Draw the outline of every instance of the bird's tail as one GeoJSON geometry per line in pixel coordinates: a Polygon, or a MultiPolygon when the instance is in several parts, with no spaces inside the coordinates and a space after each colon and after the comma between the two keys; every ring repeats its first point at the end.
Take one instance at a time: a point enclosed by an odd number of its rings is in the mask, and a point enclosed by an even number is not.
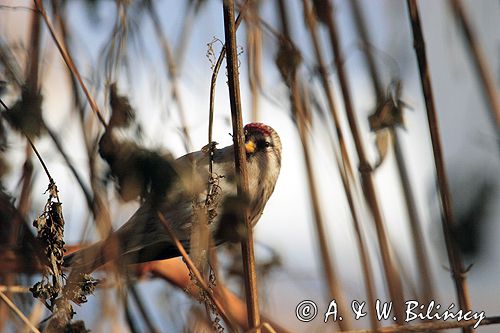
{"type": "Polygon", "coordinates": [[[102,241],[85,248],[79,250],[64,257],[63,267],[64,266],[83,273],[91,273],[107,261],[104,254],[104,245],[102,241]]]}

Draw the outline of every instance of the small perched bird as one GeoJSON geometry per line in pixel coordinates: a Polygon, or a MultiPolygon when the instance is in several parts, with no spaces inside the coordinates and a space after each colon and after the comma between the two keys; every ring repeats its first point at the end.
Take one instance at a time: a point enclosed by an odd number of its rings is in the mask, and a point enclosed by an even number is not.
{"type": "MultiPolygon", "coordinates": [[[[219,229],[220,217],[223,213],[224,202],[230,198],[234,198],[237,192],[234,159],[234,150],[233,145],[213,151],[213,163],[212,176],[214,180],[212,197],[207,201],[210,157],[209,152],[203,150],[187,154],[174,161],[174,166],[179,176],[176,182],[171,186],[162,200],[146,200],[128,221],[106,239],[69,255],[64,258],[64,266],[76,268],[80,271],[89,273],[110,260],[119,260],[123,263],[130,264],[177,257],[180,253],[166,232],[158,216],[158,210],[163,215],[182,244],[188,249],[192,226],[196,218],[195,207],[202,207],[209,204],[209,209],[215,218],[209,220],[209,231],[216,245],[222,244],[231,238],[227,231],[219,229]]],[[[249,189],[247,194],[248,214],[252,226],[257,223],[269,198],[274,190],[281,166],[281,141],[275,130],[268,126],[260,123],[249,123],[244,128],[249,189]]],[[[225,227],[226,223],[221,228],[225,227]]]]}

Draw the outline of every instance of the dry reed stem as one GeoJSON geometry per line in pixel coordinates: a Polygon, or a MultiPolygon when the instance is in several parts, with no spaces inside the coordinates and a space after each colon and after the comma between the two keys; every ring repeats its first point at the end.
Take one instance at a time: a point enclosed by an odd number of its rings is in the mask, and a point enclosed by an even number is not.
{"type": "Polygon", "coordinates": [[[9,293],[30,293],[29,287],[17,285],[0,285],[0,292],[9,293]]]}
{"type": "MultiPolygon", "coordinates": [[[[248,179],[242,117],[242,110],[240,92],[238,62],[234,8],[234,0],[224,0],[223,5],[225,40],[227,46],[226,57],[229,93],[233,134],[233,141],[238,198],[243,202],[248,194],[248,179]]],[[[257,328],[260,324],[260,315],[258,299],[257,282],[257,277],[255,263],[253,237],[253,229],[251,223],[248,218],[248,209],[244,206],[242,214],[243,221],[246,228],[246,239],[241,242],[245,288],[249,326],[257,328]]]]}
{"type": "Polygon", "coordinates": [[[42,0],[34,0],[36,6],[43,18],[58,49],[66,64],[78,81],[87,98],[88,101],[91,108],[95,113],[102,125],[106,128],[107,126],[106,122],[99,109],[95,101],[88,90],[82,79],[80,74],[73,61],[71,56],[68,52],[63,40],[62,43],[57,36],[54,28],[48,17],[44,7],[42,0]]]}
{"type": "Polygon", "coordinates": [[[484,96],[491,110],[491,119],[496,125],[496,130],[500,132],[500,102],[498,93],[493,76],[492,75],[493,71],[488,67],[488,63],[486,57],[475,36],[472,30],[469,18],[466,15],[466,13],[460,0],[451,0],[450,4],[455,15],[460,24],[463,34],[463,36],[467,43],[476,69],[477,74],[479,77],[483,87],[484,96]]]}
{"type": "Polygon", "coordinates": [[[40,333],[40,332],[28,319],[19,309],[1,290],[0,292],[0,297],[5,303],[26,325],[28,327],[34,332],[36,333],[40,333]]]}
{"type": "MultiPolygon", "coordinates": [[[[318,240],[321,257],[321,261],[328,291],[329,300],[336,299],[340,313],[346,313],[348,310],[342,291],[332,260],[325,231],[324,223],[322,215],[315,181],[313,171],[312,163],[309,152],[307,125],[306,123],[308,118],[305,114],[310,114],[309,110],[306,110],[307,105],[304,101],[297,72],[297,68],[292,66],[299,64],[292,64],[287,69],[290,82],[287,82],[289,86],[289,96],[294,118],[300,138],[306,171],[308,191],[311,201],[316,233],[318,240]]],[[[289,27],[287,8],[283,0],[277,2],[282,27],[283,43],[291,43],[291,35],[289,27]]],[[[347,321],[339,321],[335,323],[342,330],[349,329],[350,323],[347,321]]],[[[288,56],[293,57],[290,53],[288,56]]],[[[292,46],[295,50],[295,46],[292,46]]]]}
{"type": "Polygon", "coordinates": [[[373,179],[370,165],[366,156],[351,97],[351,94],[346,73],[343,65],[337,29],[333,16],[333,10],[329,0],[325,0],[328,4],[329,10],[326,11],[326,24],[329,34],[332,51],[344,101],[345,109],[349,125],[359,160],[359,169],[363,188],[363,192],[368,203],[375,222],[377,236],[390,297],[394,303],[394,310],[398,323],[403,324],[404,294],[401,279],[395,266],[390,242],[387,235],[373,179]]]}
{"type": "MultiPolygon", "coordinates": [[[[303,0],[304,12],[306,19],[306,23],[309,29],[317,61],[319,68],[318,68],[322,85],[327,99],[330,112],[333,119],[340,148],[342,160],[334,151],[334,153],[351,214],[361,257],[361,263],[367,296],[367,300],[368,304],[375,304],[375,291],[373,275],[369,257],[355,205],[353,189],[351,186],[353,179],[352,165],[348,154],[343,132],[341,127],[337,110],[334,103],[332,89],[328,80],[326,64],[320,44],[316,28],[317,24],[308,1],[303,0]]],[[[370,312],[370,321],[373,329],[380,326],[380,322],[378,321],[374,312],[370,312]]]]}
{"type": "Polygon", "coordinates": [[[226,311],[222,305],[217,298],[215,298],[209,287],[203,277],[194,264],[191,260],[189,256],[183,246],[173,232],[168,221],[165,218],[160,212],[157,212],[160,221],[163,225],[167,233],[179,251],[190,271],[194,276],[197,282],[206,295],[211,301],[217,309],[217,310],[226,323],[229,329],[233,332],[238,332],[236,326],[233,322],[229,315],[230,312],[226,311]]]}
{"type": "MultiPolygon", "coordinates": [[[[219,54],[219,56],[214,66],[211,79],[210,91],[209,114],[208,140],[209,145],[213,140],[213,122],[215,110],[215,95],[216,83],[219,71],[225,57],[226,53],[226,44],[224,44],[219,54]]],[[[242,12],[244,11],[246,4],[248,0],[240,9],[240,13],[236,19],[235,28],[237,30],[243,18],[242,12]]]]}
{"type": "MultiPolygon", "coordinates": [[[[404,195],[410,226],[412,233],[414,250],[416,259],[421,276],[421,286],[420,291],[423,295],[425,301],[429,302],[433,299],[434,291],[431,275],[431,271],[420,224],[414,196],[411,187],[410,178],[405,164],[403,150],[400,143],[401,141],[399,136],[398,129],[393,126],[389,128],[392,139],[394,153],[404,195]]],[[[376,96],[377,105],[384,103],[385,95],[379,72],[372,52],[367,49],[364,53],[365,59],[367,63],[371,80],[376,96]]],[[[359,0],[353,0],[349,2],[351,5],[355,22],[362,42],[365,46],[369,45],[369,35],[359,4],[359,0]]]]}
{"type": "MultiPolygon", "coordinates": [[[[450,194],[445,170],[444,161],[440,139],[437,115],[435,107],[429,69],[427,63],[424,38],[421,26],[418,8],[416,0],[407,0],[408,11],[414,40],[414,46],[420,74],[421,83],[425,101],[428,121],[431,138],[439,192],[441,203],[441,217],[443,230],[447,251],[460,308],[466,311],[471,309],[471,304],[468,292],[464,267],[454,239],[452,235],[453,218],[451,194],[450,194]]],[[[471,332],[470,328],[464,328],[464,332],[471,332]]]]}

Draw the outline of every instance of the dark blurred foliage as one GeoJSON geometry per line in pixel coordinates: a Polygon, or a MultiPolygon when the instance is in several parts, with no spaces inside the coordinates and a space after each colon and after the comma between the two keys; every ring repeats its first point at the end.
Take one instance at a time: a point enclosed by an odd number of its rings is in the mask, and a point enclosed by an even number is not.
{"type": "Polygon", "coordinates": [[[31,138],[39,136],[42,132],[43,126],[42,109],[41,107],[43,98],[40,92],[23,85],[20,99],[8,110],[6,112],[6,117],[12,127],[31,138]]]}
{"type": "MultiPolygon", "coordinates": [[[[14,205],[14,198],[5,193],[1,188],[0,193],[0,258],[12,258],[14,262],[18,259],[17,264],[20,271],[36,271],[37,263],[41,261],[43,252],[42,248],[25,221],[14,205]]],[[[4,259],[4,264],[6,263],[4,259]]]]}
{"type": "Polygon", "coordinates": [[[172,165],[173,159],[170,154],[165,154],[155,151],[149,150],[130,140],[117,140],[114,130],[122,129],[131,126],[135,118],[135,113],[126,97],[118,95],[115,84],[112,84],[110,90],[110,102],[112,110],[111,118],[107,128],[99,143],[99,152],[101,156],[108,164],[110,168],[110,174],[117,183],[119,193],[123,200],[128,201],[136,199],[140,196],[143,197],[162,198],[177,175],[172,165]]]}
{"type": "MultiPolygon", "coordinates": [[[[480,256],[483,248],[482,244],[484,240],[487,227],[489,205],[493,202],[496,192],[493,184],[484,182],[474,185],[475,179],[468,179],[470,185],[477,188],[468,193],[472,194],[464,202],[457,202],[459,207],[455,208],[456,216],[455,226],[453,229],[453,234],[456,240],[460,250],[465,256],[474,259],[480,256]]],[[[461,189],[464,191],[470,191],[470,187],[461,189]]]]}

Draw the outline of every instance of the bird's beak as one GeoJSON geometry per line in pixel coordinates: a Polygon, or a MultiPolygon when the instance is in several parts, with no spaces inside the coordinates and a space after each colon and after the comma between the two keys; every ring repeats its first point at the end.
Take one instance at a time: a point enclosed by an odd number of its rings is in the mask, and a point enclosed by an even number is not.
{"type": "Polygon", "coordinates": [[[255,142],[251,139],[246,143],[245,144],[245,149],[247,154],[251,154],[255,152],[256,147],[255,142]]]}

